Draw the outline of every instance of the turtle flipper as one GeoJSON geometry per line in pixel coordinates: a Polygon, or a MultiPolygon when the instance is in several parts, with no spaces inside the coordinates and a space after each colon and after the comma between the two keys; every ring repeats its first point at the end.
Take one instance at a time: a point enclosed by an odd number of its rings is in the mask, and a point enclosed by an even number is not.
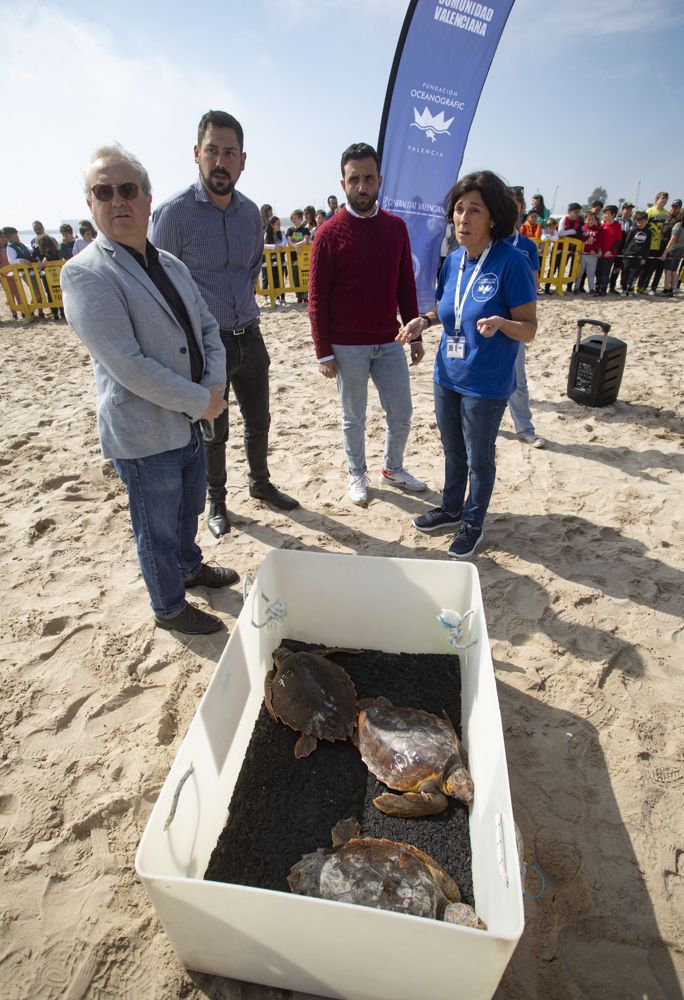
{"type": "Polygon", "coordinates": [[[274,721],[279,721],[272,706],[272,689],[276,671],[273,669],[266,674],[264,689],[264,698],[265,706],[269,714],[274,721]]]}
{"type": "Polygon", "coordinates": [[[341,820],[334,826],[331,832],[332,847],[336,848],[354,838],[359,837],[361,830],[358,820],[354,817],[341,820]]]}
{"type": "Polygon", "coordinates": [[[318,741],[316,736],[311,734],[301,733],[295,744],[294,753],[296,758],[308,757],[316,748],[318,741]]]}
{"type": "Polygon", "coordinates": [[[373,804],[382,812],[389,815],[407,818],[426,815],[433,815],[443,812],[448,804],[448,799],[441,791],[433,790],[422,792],[408,792],[401,794],[384,793],[374,799],[373,804]]]}

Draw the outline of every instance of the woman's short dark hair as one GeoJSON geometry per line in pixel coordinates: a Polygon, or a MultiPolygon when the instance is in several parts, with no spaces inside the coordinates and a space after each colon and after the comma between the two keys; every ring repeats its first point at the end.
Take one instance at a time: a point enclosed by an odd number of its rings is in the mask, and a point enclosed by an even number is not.
{"type": "Polygon", "coordinates": [[[446,196],[445,205],[447,219],[451,220],[456,202],[465,194],[472,191],[478,191],[492,218],[492,238],[497,239],[504,239],[511,235],[518,220],[518,207],[508,187],[500,177],[491,171],[484,170],[472,173],[460,178],[446,196]]]}

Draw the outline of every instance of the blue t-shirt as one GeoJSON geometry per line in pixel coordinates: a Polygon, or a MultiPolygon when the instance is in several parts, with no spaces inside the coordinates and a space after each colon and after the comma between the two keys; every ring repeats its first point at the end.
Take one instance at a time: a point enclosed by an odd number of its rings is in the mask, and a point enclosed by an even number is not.
{"type": "Polygon", "coordinates": [[[467,396],[491,399],[508,399],[515,388],[515,365],[519,344],[499,330],[490,338],[483,337],[476,329],[477,320],[494,315],[510,318],[512,309],[536,300],[537,296],[531,268],[525,255],[502,240],[493,245],[477,278],[466,298],[465,293],[478,260],[467,259],[461,282],[461,336],[465,337],[465,357],[461,359],[447,357],[447,339],[455,334],[455,294],[459,268],[466,251],[461,247],[448,256],[440,273],[437,292],[439,318],[444,328],[434,367],[434,380],[437,384],[467,396]]]}
{"type": "Polygon", "coordinates": [[[534,241],[520,233],[515,233],[504,241],[527,255],[531,267],[534,272],[540,271],[540,260],[538,248],[534,241]]]}

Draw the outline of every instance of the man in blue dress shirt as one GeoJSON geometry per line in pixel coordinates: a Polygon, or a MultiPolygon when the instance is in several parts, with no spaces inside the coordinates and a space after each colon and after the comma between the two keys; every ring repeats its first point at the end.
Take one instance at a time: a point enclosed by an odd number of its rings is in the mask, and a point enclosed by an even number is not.
{"type": "MultiPolygon", "coordinates": [[[[299,502],[276,488],[271,482],[267,462],[269,425],[269,357],[260,331],[259,310],[253,290],[261,269],[263,249],[263,229],[257,205],[234,188],[245,166],[242,126],[233,116],[221,111],[208,111],[200,120],[194,154],[200,173],[193,185],[168,199],[153,212],[153,245],[169,251],[186,264],[217,322],[226,354],[226,396],[232,384],[243,418],[245,450],[249,468],[249,495],[286,511],[297,507],[299,502]]],[[[226,444],[228,437],[228,410],[204,427],[209,501],[208,527],[217,538],[230,530],[226,501],[226,444]]]]}

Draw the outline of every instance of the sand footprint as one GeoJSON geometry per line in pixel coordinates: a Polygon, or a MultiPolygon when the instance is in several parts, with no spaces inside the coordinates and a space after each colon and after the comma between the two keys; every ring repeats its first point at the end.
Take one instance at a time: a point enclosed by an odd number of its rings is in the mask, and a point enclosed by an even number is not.
{"type": "Polygon", "coordinates": [[[39,487],[39,492],[47,492],[57,490],[66,483],[72,483],[78,481],[81,477],[78,475],[59,475],[61,476],[52,477],[42,482],[39,487]]]}

